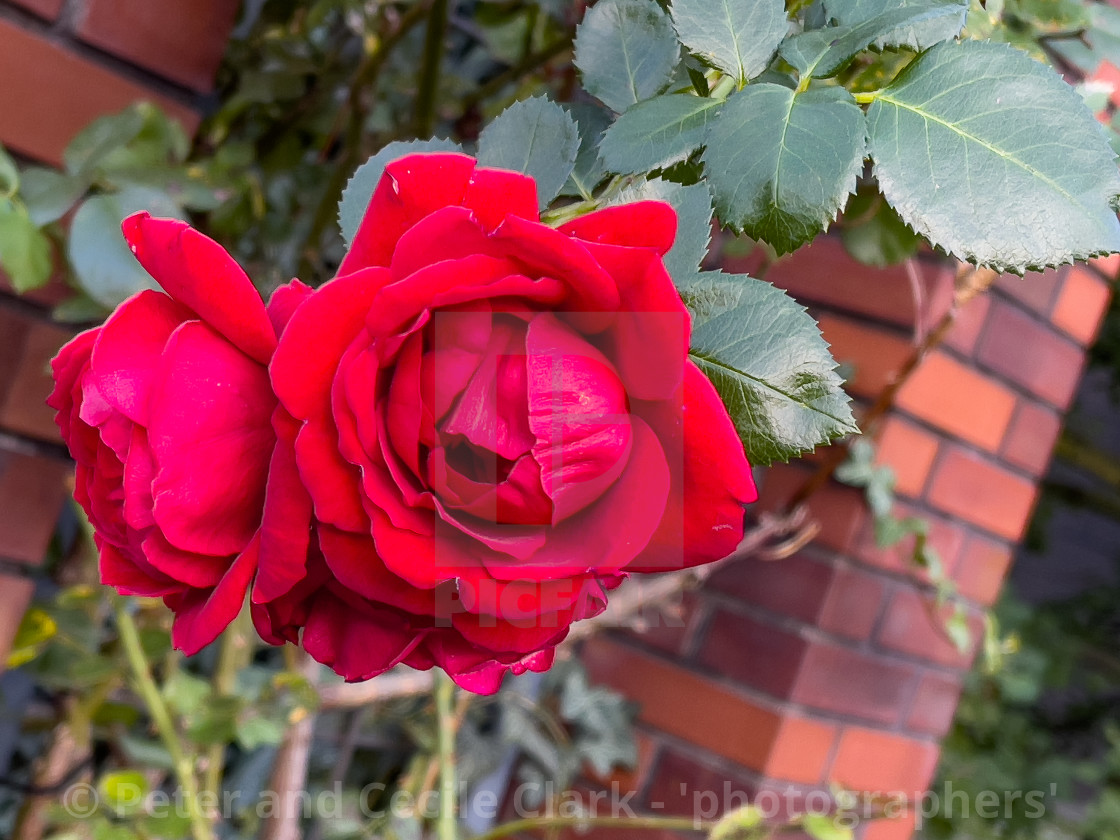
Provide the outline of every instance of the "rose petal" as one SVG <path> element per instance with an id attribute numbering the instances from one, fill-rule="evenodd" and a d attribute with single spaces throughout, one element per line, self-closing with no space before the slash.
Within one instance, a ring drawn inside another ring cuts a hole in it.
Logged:
<path id="1" fill-rule="evenodd" d="M 277 287 L 271 295 L 266 308 L 267 313 L 276 335 L 278 339 L 297 308 L 310 296 L 314 293 L 314 289 L 297 279 L 293 279 L 288 283 Z"/>
<path id="2" fill-rule="evenodd" d="M 509 216 L 516 216 L 533 221 L 539 220 L 537 187 L 533 178 L 514 171 L 477 167 L 467 187 L 462 204 L 472 210 L 485 228 L 491 231 Z"/>
<path id="3" fill-rule="evenodd" d="M 318 532 L 320 546 L 327 565 L 342 585 L 369 600 L 389 605 L 423 616 L 433 616 L 435 608 L 434 590 L 419 589 L 407 583 L 387 569 L 377 553 L 370 536 L 356 535 L 323 526 Z"/>
<path id="4" fill-rule="evenodd" d="M 203 320 L 251 357 L 262 363 L 268 362 L 276 346 L 276 337 L 260 296 L 240 266 L 220 245 L 179 220 L 152 218 L 146 211 L 129 216 L 122 224 L 124 235 L 138 261 L 171 296 L 195 312 Z"/>
<path id="5" fill-rule="evenodd" d="M 314 598 L 302 636 L 302 643 L 306 651 L 317 661 L 331 668 L 349 681 L 368 680 L 396 665 L 420 641 L 407 620 L 399 613 L 386 609 L 356 609 L 333 594 L 324 591 Z"/>
<path id="6" fill-rule="evenodd" d="M 143 427 L 133 425 L 131 440 L 123 472 L 124 499 L 123 512 L 127 524 L 138 531 L 152 527 L 156 523 L 153 514 L 152 482 L 155 474 L 155 466 L 151 451 L 147 441 L 147 433 Z"/>
<path id="7" fill-rule="evenodd" d="M 669 251 L 674 243 L 677 231 L 677 216 L 671 205 L 660 201 L 641 201 L 602 208 L 565 223 L 558 230 L 565 234 L 589 242 L 638 248 L 651 248 L 662 256 Z"/>
<path id="8" fill-rule="evenodd" d="M 160 597 L 179 592 L 183 589 L 183 584 L 168 577 L 141 560 L 133 560 L 128 557 L 116 546 L 101 539 L 99 547 L 99 575 L 103 584 L 117 588 L 121 594 L 148 597 Z"/>
<path id="9" fill-rule="evenodd" d="M 192 590 L 181 595 L 166 596 L 165 602 L 176 614 L 172 627 L 172 645 L 188 655 L 193 655 L 216 639 L 238 614 L 243 606 L 250 582 L 256 569 L 258 542 L 254 540 L 235 560 L 217 586 L 210 590 Z"/>
<path id="10" fill-rule="evenodd" d="M 144 555 L 153 568 L 186 587 L 208 589 L 215 587 L 226 574 L 231 564 L 231 558 L 227 556 L 217 557 L 182 551 L 174 547 L 157 530 L 152 529 L 145 536 L 142 543 Z"/>
<path id="11" fill-rule="evenodd" d="M 201 322 L 187 322 L 171 336 L 161 362 L 157 388 L 153 394 L 148 440 L 158 468 L 153 482 L 154 518 L 169 541 L 182 550 L 214 555 L 230 555 L 242 552 L 260 524 L 268 466 L 276 439 L 270 422 L 275 403 L 266 371 Z"/>

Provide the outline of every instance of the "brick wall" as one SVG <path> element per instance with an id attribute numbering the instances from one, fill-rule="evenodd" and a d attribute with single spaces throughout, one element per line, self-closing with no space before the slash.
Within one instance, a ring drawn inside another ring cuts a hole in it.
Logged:
<path id="1" fill-rule="evenodd" d="M 196 128 L 238 7 L 236 0 L 0 0 L 0 143 L 24 159 L 57 165 L 70 138 L 96 117 L 115 112 L 138 100 L 155 101 L 182 122 L 189 132 Z M 21 299 L 13 294 L 6 277 L 0 271 L 0 671 L 14 633 L 33 591 L 33 571 L 42 561 L 62 505 L 69 492 L 70 465 L 45 400 L 51 389 L 47 362 L 72 332 L 50 322 L 50 308 L 68 295 L 60 276 L 46 289 Z"/>
<path id="2" fill-rule="evenodd" d="M 593 676 L 640 702 L 641 763 L 624 781 L 648 812 L 693 814 L 698 790 L 770 793 L 765 808 L 782 802 L 795 812 L 809 794 L 837 784 L 849 790 L 923 792 L 936 769 L 940 739 L 950 726 L 963 679 L 975 652 L 959 653 L 934 620 L 930 588 L 897 551 L 876 549 L 861 491 L 830 482 L 808 504 L 821 529 L 816 541 L 786 560 L 738 559 L 715 574 L 702 591 L 686 597 L 684 627 L 600 636 L 586 644 L 585 659 Z M 932 522 L 932 539 L 967 606 L 978 641 L 980 611 L 996 599 L 1016 545 L 1024 534 L 1051 453 L 1109 298 L 1109 282 L 1120 264 L 1116 260 L 998 281 L 994 290 L 963 307 L 943 346 L 923 358 L 876 432 L 877 459 L 895 469 L 901 510 Z M 910 354 L 916 327 L 928 331 L 952 304 L 953 270 L 943 262 L 925 262 L 920 275 L 921 307 L 915 312 L 914 284 L 902 268 L 876 271 L 852 262 L 835 239 L 823 239 L 771 267 L 766 277 L 812 307 L 838 360 L 853 367 L 851 390 L 866 406 L 889 383 Z M 763 479 L 761 508 L 780 509 L 816 466 L 813 459 L 768 470 Z M 904 840 L 914 830 L 911 818 L 867 823 L 861 830 L 865 840 Z"/>

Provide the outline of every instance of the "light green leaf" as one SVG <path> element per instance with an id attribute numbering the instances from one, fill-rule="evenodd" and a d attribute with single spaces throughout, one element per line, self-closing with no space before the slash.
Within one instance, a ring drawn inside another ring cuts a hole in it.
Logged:
<path id="1" fill-rule="evenodd" d="M 691 358 L 715 384 L 739 433 L 751 462 L 759 466 L 790 459 L 840 436 L 858 432 L 847 395 L 843 392 L 835 363 L 816 324 L 803 307 L 775 286 L 746 276 L 704 272 L 682 288 L 682 295 L 693 316 Z"/>
<path id="2" fill-rule="evenodd" d="M 535 179 L 537 188 L 539 209 L 543 209 L 555 198 L 573 170 L 580 145 L 578 128 L 572 116 L 559 105 L 542 96 L 537 96 L 515 103 L 505 110 L 484 129 L 479 137 L 478 160 L 481 166 L 505 169 L 523 173 Z"/>
<path id="3" fill-rule="evenodd" d="M 135 139 L 145 129 L 146 115 L 133 105 L 117 114 L 102 117 L 91 123 L 74 137 L 63 153 L 65 169 L 70 174 L 84 173 L 92 170 L 107 156 L 117 151 Z"/>
<path id="4" fill-rule="evenodd" d="M 580 137 L 580 145 L 573 170 L 561 194 L 591 199 L 594 189 L 607 175 L 599 156 L 600 145 L 603 134 L 610 124 L 610 113 L 596 102 L 567 104 L 568 111 L 576 122 Z"/>
<path id="5" fill-rule="evenodd" d="M 686 186 L 675 182 L 658 179 L 651 179 L 623 190 L 612 203 L 619 204 L 643 200 L 657 200 L 669 203 L 677 213 L 678 221 L 677 235 L 673 246 L 664 257 L 664 263 L 670 275 L 677 284 L 691 280 L 707 253 L 711 235 L 711 221 L 713 210 L 710 192 L 704 182 Z"/>
<path id="6" fill-rule="evenodd" d="M 163 693 L 171 709 L 181 715 L 192 715 L 200 712 L 211 699 L 212 691 L 211 686 L 207 681 L 180 670 L 175 670 L 163 686 Z"/>
<path id="7" fill-rule="evenodd" d="M 916 253 L 922 238 L 909 228 L 876 189 L 862 189 L 850 199 L 845 209 L 841 237 L 844 247 L 852 257 L 867 265 L 882 267 L 901 263 Z"/>
<path id="8" fill-rule="evenodd" d="M 839 24 L 846 25 L 861 24 L 902 8 L 915 7 L 923 9 L 929 12 L 916 20 L 897 26 L 874 40 L 875 47 L 906 46 L 920 50 L 925 49 L 937 43 L 957 37 L 964 25 L 968 9 L 968 0 L 824 0 L 824 6 L 829 16 Z"/>
<path id="9" fill-rule="evenodd" d="M 829 814 L 813 813 L 806 813 L 801 820 L 801 826 L 813 840 L 850 840 L 853 836 L 852 827 L 840 825 L 838 819 Z"/>
<path id="10" fill-rule="evenodd" d="M 847 91 L 838 87 L 824 87 L 799 93 L 779 85 L 758 82 L 731 97 L 717 119 L 710 124 L 703 161 L 715 199 L 716 213 L 722 223 L 772 245 L 780 253 L 788 252 L 811 240 L 835 218 L 855 184 L 863 162 L 865 143 L 865 116 Z"/>
<path id="11" fill-rule="evenodd" d="M 682 43 L 697 57 L 734 78 L 740 85 L 760 74 L 767 66 L 791 27 L 783 0 L 674 0 L 672 7 L 673 20 Z"/>
<path id="12" fill-rule="evenodd" d="M 237 741 L 243 749 L 252 750 L 260 746 L 275 745 L 281 743 L 288 728 L 286 722 L 270 719 L 257 714 L 237 723 L 236 728 Z"/>
<path id="13" fill-rule="evenodd" d="M 74 216 L 68 243 L 68 254 L 79 284 L 96 301 L 111 308 L 142 289 L 159 289 L 155 282 L 135 259 L 121 233 L 121 221 L 133 213 L 146 210 L 159 217 L 184 218 L 179 206 L 165 192 L 143 187 L 131 186 L 114 193 L 100 194 L 87 199 L 80 205 Z"/>
<path id="14" fill-rule="evenodd" d="M 584 88 L 614 111 L 621 113 L 630 106 L 659 93 L 669 81 L 679 60 L 679 47 L 672 23 L 654 0 L 601 0 L 588 10 L 577 30 L 574 45 L 574 63 L 579 70 Z"/>
<path id="15" fill-rule="evenodd" d="M 410 154 L 440 152 L 462 152 L 461 147 L 455 142 L 439 138 L 432 138 L 427 140 L 393 141 L 376 153 L 357 169 L 344 188 L 340 202 L 338 219 L 342 236 L 348 246 L 352 244 L 366 210 L 387 164 Z"/>
<path id="16" fill-rule="evenodd" d="M 966 261 L 1016 273 L 1120 250 L 1120 227 L 1114 209 L 1120 190 L 1120 174 L 1103 131 L 1074 90 L 1047 67 L 1006 45 L 970 41 L 940 45 L 919 57 L 875 100 L 868 112 L 870 148 L 881 190 L 904 221 L 934 244 Z"/>
<path id="17" fill-rule="evenodd" d="M 42 167 L 31 167 L 23 172 L 21 195 L 33 222 L 40 227 L 58 220 L 75 205 L 89 187 L 88 179 L 68 175 Z"/>
<path id="18" fill-rule="evenodd" d="M 145 799 L 149 792 L 149 785 L 144 775 L 138 771 L 128 770 L 108 773 L 101 777 L 98 787 L 103 800 L 119 817 L 138 813 L 142 810 Z"/>
<path id="19" fill-rule="evenodd" d="M 46 235 L 39 230 L 30 217 L 25 207 L 7 198 L 0 198 L 0 267 L 7 273 L 15 290 L 22 293 L 41 287 L 50 279 L 53 266 L 50 241 Z"/>
<path id="20" fill-rule="evenodd" d="M 609 171 L 621 174 L 642 173 L 667 167 L 684 160 L 703 144 L 708 124 L 719 112 L 722 101 L 686 94 L 669 94 L 639 103 L 622 114 L 605 133 L 600 150 L 602 161 Z"/>
<path id="21" fill-rule="evenodd" d="M 0 198 L 12 198 L 20 189 L 20 173 L 15 163 L 7 153 L 4 147 L 0 144 Z"/>

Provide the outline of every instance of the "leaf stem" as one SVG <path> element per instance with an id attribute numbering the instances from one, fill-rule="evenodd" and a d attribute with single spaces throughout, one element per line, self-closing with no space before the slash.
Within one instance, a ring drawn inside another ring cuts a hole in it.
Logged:
<path id="1" fill-rule="evenodd" d="M 877 90 L 862 92 L 856 92 L 852 94 L 853 97 L 858 104 L 871 104 L 882 95 L 883 91 L 881 88 Z"/>
<path id="2" fill-rule="evenodd" d="M 426 138 L 431 135 L 435 120 L 438 86 L 443 54 L 443 44 L 448 22 L 449 4 L 448 0 L 434 0 L 428 16 L 422 67 L 416 102 L 415 121 L 416 135 L 420 138 Z"/>
<path id="3" fill-rule="evenodd" d="M 193 764 L 178 735 L 169 710 L 153 678 L 141 644 L 137 627 L 124 599 L 115 599 L 114 609 L 120 639 L 138 691 L 172 760 L 176 777 L 182 789 L 193 840 L 214 840 L 213 826 L 201 808 L 198 783 L 195 776 Z"/>
<path id="4" fill-rule="evenodd" d="M 710 91 L 709 96 L 711 99 L 721 101 L 726 99 L 730 93 L 738 88 L 736 80 L 729 76 L 724 76 Z"/>
<path id="5" fill-rule="evenodd" d="M 471 840 L 494 840 L 522 832 L 548 828 L 581 827 L 596 827 L 603 826 L 621 829 L 640 829 L 674 831 L 692 831 L 705 833 L 715 826 L 714 822 L 700 820 L 690 817 L 634 817 L 612 816 L 593 817 L 579 816 L 544 816 L 524 818 L 500 825 L 482 834 L 476 836 Z"/>
<path id="6" fill-rule="evenodd" d="M 455 694 L 456 686 L 449 676 L 441 671 L 437 673 L 434 692 L 438 724 L 438 750 L 440 766 L 440 810 L 437 827 L 439 840 L 457 840 L 456 763 L 455 749 L 456 731 Z"/>

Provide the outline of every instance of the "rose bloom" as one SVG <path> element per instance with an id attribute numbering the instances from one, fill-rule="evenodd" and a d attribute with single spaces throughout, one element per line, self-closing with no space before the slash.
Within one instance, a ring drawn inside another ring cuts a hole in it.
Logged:
<path id="1" fill-rule="evenodd" d="M 94 527 L 102 580 L 125 594 L 162 597 L 174 614 L 173 644 L 191 654 L 212 641 L 240 611 L 256 568 L 256 536 L 260 526 L 269 461 L 276 444 L 271 419 L 276 403 L 265 368 L 276 346 L 276 331 L 260 297 L 243 272 L 220 246 L 180 222 L 137 214 L 124 222 L 124 234 L 138 260 L 169 294 L 144 290 L 123 303 L 101 327 L 84 332 L 64 346 L 52 363 L 56 385 L 47 403 L 57 411 L 56 420 L 76 462 L 75 495 Z M 278 291 L 271 310 L 281 310 L 286 295 L 299 294 L 301 284 Z"/>
<path id="2" fill-rule="evenodd" d="M 608 591 L 629 573 L 674 570 L 728 555 L 742 538 L 743 505 L 757 498 L 749 464 L 727 413 L 712 385 L 688 359 L 690 318 L 661 261 L 675 238 L 676 216 L 666 203 L 642 202 L 598 210 L 556 229 L 540 222 L 534 180 L 516 173 L 482 168 L 463 154 L 407 156 L 388 165 L 336 278 L 294 303 L 268 370 L 280 404 L 273 419 L 278 441 L 268 477 L 252 616 L 261 635 L 272 643 L 293 642 L 349 680 L 366 680 L 400 663 L 423 669 L 439 665 L 466 689 L 495 692 L 505 671 L 545 670 L 572 622 L 602 611 Z"/>

